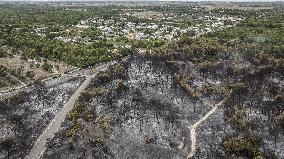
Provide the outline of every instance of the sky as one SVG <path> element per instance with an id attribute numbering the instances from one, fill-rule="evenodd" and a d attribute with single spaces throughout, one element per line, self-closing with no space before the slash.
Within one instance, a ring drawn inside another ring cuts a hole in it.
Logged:
<path id="1" fill-rule="evenodd" d="M 193 1 L 193 2 L 200 1 L 222 1 L 239 2 L 267 2 L 280 1 L 284 1 L 284 0 L 142 0 L 143 1 L 190 1 L 188 2 Z M 136 2 L 142 1 L 140 0 L 0 0 L 1 1 L 82 1 L 80 2 L 87 1 L 95 1 L 93 2 L 98 1 L 138 1 Z"/>

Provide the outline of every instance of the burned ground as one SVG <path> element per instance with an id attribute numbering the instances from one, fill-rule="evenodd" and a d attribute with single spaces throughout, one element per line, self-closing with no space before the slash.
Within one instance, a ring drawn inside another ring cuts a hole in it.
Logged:
<path id="1" fill-rule="evenodd" d="M 253 75 L 256 71 L 252 69 L 247 69 L 248 75 L 229 70 L 238 65 L 229 66 L 230 61 L 219 63 L 207 70 L 198 64 L 187 60 L 161 58 L 138 56 L 131 57 L 127 62 L 121 62 L 114 65 L 108 70 L 104 72 L 100 72 L 77 102 L 76 106 L 52 141 L 48 144 L 48 148 L 43 158 L 178 158 L 186 158 L 191 149 L 191 141 L 188 126 L 196 122 L 210 110 L 213 105 L 225 97 L 229 89 L 233 90 L 228 101 L 213 114 L 197 130 L 197 151 L 193 158 L 235 158 L 239 156 L 246 158 L 261 157 L 267 157 L 283 158 L 283 134 L 279 125 L 271 124 L 276 120 L 280 120 L 283 104 L 280 94 L 283 93 L 283 74 L 273 71 L 262 78 Z M 268 105 L 273 105 L 273 109 L 267 109 Z"/>
<path id="2" fill-rule="evenodd" d="M 61 83 L 58 83 L 58 80 L 51 80 L 46 83 L 44 82 L 38 82 L 32 85 L 25 88 L 12 96 L 6 95 L 8 96 L 3 95 L 3 98 L 1 98 L 0 105 L 1 110 L 0 115 L 0 122 L 1 126 L 0 131 L 1 148 L 0 154 L 0 158 L 24 158 L 27 154 L 31 148 L 37 138 L 42 132 L 46 126 L 53 118 L 61 108 L 64 103 L 69 99 L 72 94 L 80 84 L 83 78 L 75 77 Z"/>

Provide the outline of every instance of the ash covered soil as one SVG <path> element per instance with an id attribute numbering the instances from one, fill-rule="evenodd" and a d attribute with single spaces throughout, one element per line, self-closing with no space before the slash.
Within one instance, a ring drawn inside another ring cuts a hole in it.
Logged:
<path id="1" fill-rule="evenodd" d="M 112 66 L 107 70 L 98 74 L 78 100 L 75 107 L 69 115 L 58 133 L 48 144 L 43 158 L 111 158 L 128 159 L 132 158 L 147 159 L 186 159 L 191 150 L 190 126 L 199 120 L 219 102 L 228 95 L 229 89 L 234 89 L 228 101 L 199 126 L 196 131 L 197 149 L 193 158 L 215 159 L 224 158 L 253 158 L 257 157 L 270 158 L 283 158 L 283 134 L 277 126 L 271 124 L 275 119 L 272 114 L 276 116 L 283 110 L 283 103 L 276 103 L 273 110 L 266 110 L 268 103 L 274 101 L 271 96 L 270 85 L 275 86 L 278 92 L 283 92 L 283 76 L 275 71 L 260 79 L 251 79 L 245 84 L 252 86 L 245 89 L 241 86 L 231 87 L 232 83 L 237 83 L 245 76 L 241 74 L 230 74 L 230 67 L 225 67 L 233 63 L 229 61 L 220 64 L 209 71 L 205 71 L 191 61 L 184 59 L 174 60 L 136 55 L 124 62 L 120 62 Z M 256 87 L 260 87 L 264 89 L 260 93 Z M 244 68 L 249 72 L 251 70 Z M 258 83 L 261 79 L 262 83 Z"/>
<path id="2" fill-rule="evenodd" d="M 190 149 L 190 135 L 187 127 L 188 123 L 194 123 L 210 109 L 197 100 L 189 96 L 175 81 L 165 61 L 157 61 L 144 58 L 131 57 L 127 62 L 122 62 L 111 67 L 108 71 L 100 73 L 91 83 L 77 103 L 76 107 L 69 115 L 68 119 L 63 125 L 60 131 L 50 143 L 43 158 L 136 158 L 186 158 L 187 154 Z"/>
<path id="3" fill-rule="evenodd" d="M 44 129 L 58 112 L 64 104 L 70 97 L 84 79 L 80 77 L 73 77 L 75 78 L 64 79 L 61 83 L 59 79 L 52 80 L 45 82 L 38 82 L 26 88 L 19 91 L 14 95 L 4 94 L 1 95 L 2 97 L 0 101 L 0 142 L 1 140 L 0 158 L 10 158 L 15 159 L 24 158 L 30 150 L 37 138 L 42 132 Z"/>

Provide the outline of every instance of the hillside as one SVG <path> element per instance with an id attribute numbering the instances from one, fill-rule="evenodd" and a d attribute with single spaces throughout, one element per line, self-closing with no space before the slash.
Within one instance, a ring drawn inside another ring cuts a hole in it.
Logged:
<path id="1" fill-rule="evenodd" d="M 126 15 L 133 18 L 136 24 L 127 23 L 135 27 L 141 23 L 160 22 L 168 12 L 181 19 L 170 21 L 167 25 L 184 25 L 182 17 L 189 19 L 195 17 L 194 21 L 201 31 L 197 36 L 188 32 L 177 36 L 171 41 L 150 40 L 160 31 L 149 33 L 152 37 L 145 40 L 124 40 L 114 42 L 111 38 L 106 40 L 110 34 L 105 34 L 105 39 L 92 39 L 90 44 L 87 37 L 78 42 L 64 42 L 54 38 L 37 36 L 28 42 L 20 38 L 23 41 L 17 41 L 16 35 L 24 34 L 12 29 L 14 35 L 9 46 L 13 48 L 19 44 L 26 46 L 36 41 L 42 42 L 32 46 L 42 51 L 25 52 L 20 55 L 29 58 L 42 58 L 46 63 L 61 64 L 62 73 L 72 65 L 83 68 L 51 79 L 39 81 L 19 89 L 0 94 L 0 158 L 23 158 L 31 156 L 47 159 L 85 158 L 114 159 L 259 159 L 284 159 L 284 8 L 278 7 L 260 10 L 237 10 L 214 8 L 205 10 L 192 4 L 188 10 L 183 6 L 175 6 L 180 11 L 172 11 L 171 7 L 165 8 L 156 6 L 149 7 L 149 12 L 133 6 L 126 9 L 122 6 L 115 6 L 111 13 L 120 18 Z M 22 82 L 2 66 L 0 72 L 4 72 L 0 80 L 11 79 L 4 85 L 11 85 Z M 205 32 L 206 26 L 215 23 L 222 14 L 234 20 L 222 20 L 223 28 Z M 50 13 L 56 12 L 63 14 L 70 11 L 46 7 L 41 10 Z M 81 16 L 85 18 L 95 14 L 93 7 L 92 9 L 80 12 Z M 101 35 L 94 27 L 85 31 L 97 38 Z M 108 17 L 110 13 L 98 7 L 100 15 Z M 41 50 L 49 48 L 47 43 L 53 44 L 47 55 Z M 74 19 L 81 18 L 72 11 L 69 18 Z M 70 21 L 66 20 L 61 22 L 71 28 Z M 60 15 L 54 19 L 46 22 L 60 21 Z M 36 142 L 43 140 L 42 145 L 37 148 Z M 115 54 L 115 45 L 122 46 Z M 30 11 L 39 14 L 31 6 Z M 29 38 L 34 36 L 25 32 Z M 81 28 L 86 23 L 80 22 Z M 0 26 L 0 31 L 6 29 Z M 76 32 L 83 34 L 84 30 Z M 125 44 L 133 45 L 127 48 Z M 191 14 L 195 9 L 199 11 Z M 234 18 L 242 20 L 236 22 Z M 16 55 L 22 51 L 17 50 Z M 105 25 L 115 24 L 111 22 Z M 5 59 L 10 58 L 8 54 Z"/>
<path id="2" fill-rule="evenodd" d="M 272 13 L 273 19 L 265 18 L 251 22 L 251 18 L 234 28 L 193 40 L 185 38 L 166 48 L 160 49 L 144 55 L 134 55 L 126 62 L 122 62 L 113 66 L 107 71 L 95 78 L 86 91 L 79 99 L 75 109 L 71 113 L 60 131 L 50 143 L 43 158 L 86 158 L 91 157 L 104 158 L 186 158 L 190 154 L 194 158 L 236 158 L 240 157 L 247 158 L 283 158 L 284 135 L 283 130 L 283 106 L 284 100 L 283 95 L 284 91 L 283 74 L 283 52 L 282 48 L 283 22 L 282 16 L 276 16 Z M 191 132 L 191 126 L 205 116 L 211 109 L 211 113 L 196 127 L 195 137 Z M 260 34 L 265 40 L 257 40 Z"/>

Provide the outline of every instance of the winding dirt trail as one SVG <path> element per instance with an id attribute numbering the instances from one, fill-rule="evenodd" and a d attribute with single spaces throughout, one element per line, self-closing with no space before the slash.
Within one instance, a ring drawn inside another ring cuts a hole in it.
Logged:
<path id="1" fill-rule="evenodd" d="M 38 138 L 28 155 L 24 158 L 27 159 L 38 159 L 42 156 L 46 149 L 46 147 L 47 139 L 51 140 L 55 135 L 55 134 L 59 129 L 61 125 L 65 120 L 65 119 L 68 114 L 73 108 L 76 101 L 84 90 L 85 90 L 88 85 L 91 81 L 91 80 L 98 72 L 103 70 L 107 68 L 110 64 L 106 64 L 97 67 L 92 75 L 85 75 L 86 79 L 85 80 L 70 98 L 64 105 L 62 109 L 60 111 L 49 124 L 47 127 Z"/>
<path id="2" fill-rule="evenodd" d="M 196 151 L 197 147 L 196 140 L 197 142 L 197 137 L 196 130 L 201 123 L 205 121 L 208 117 L 212 115 L 218 108 L 219 107 L 223 105 L 226 100 L 227 102 L 227 100 L 230 95 L 232 91 L 230 91 L 229 95 L 226 97 L 221 101 L 213 106 L 212 105 L 212 109 L 203 117 L 202 118 L 192 125 L 188 126 L 188 127 L 190 130 L 191 146 L 191 150 L 187 158 L 190 159 L 193 157 Z"/>

